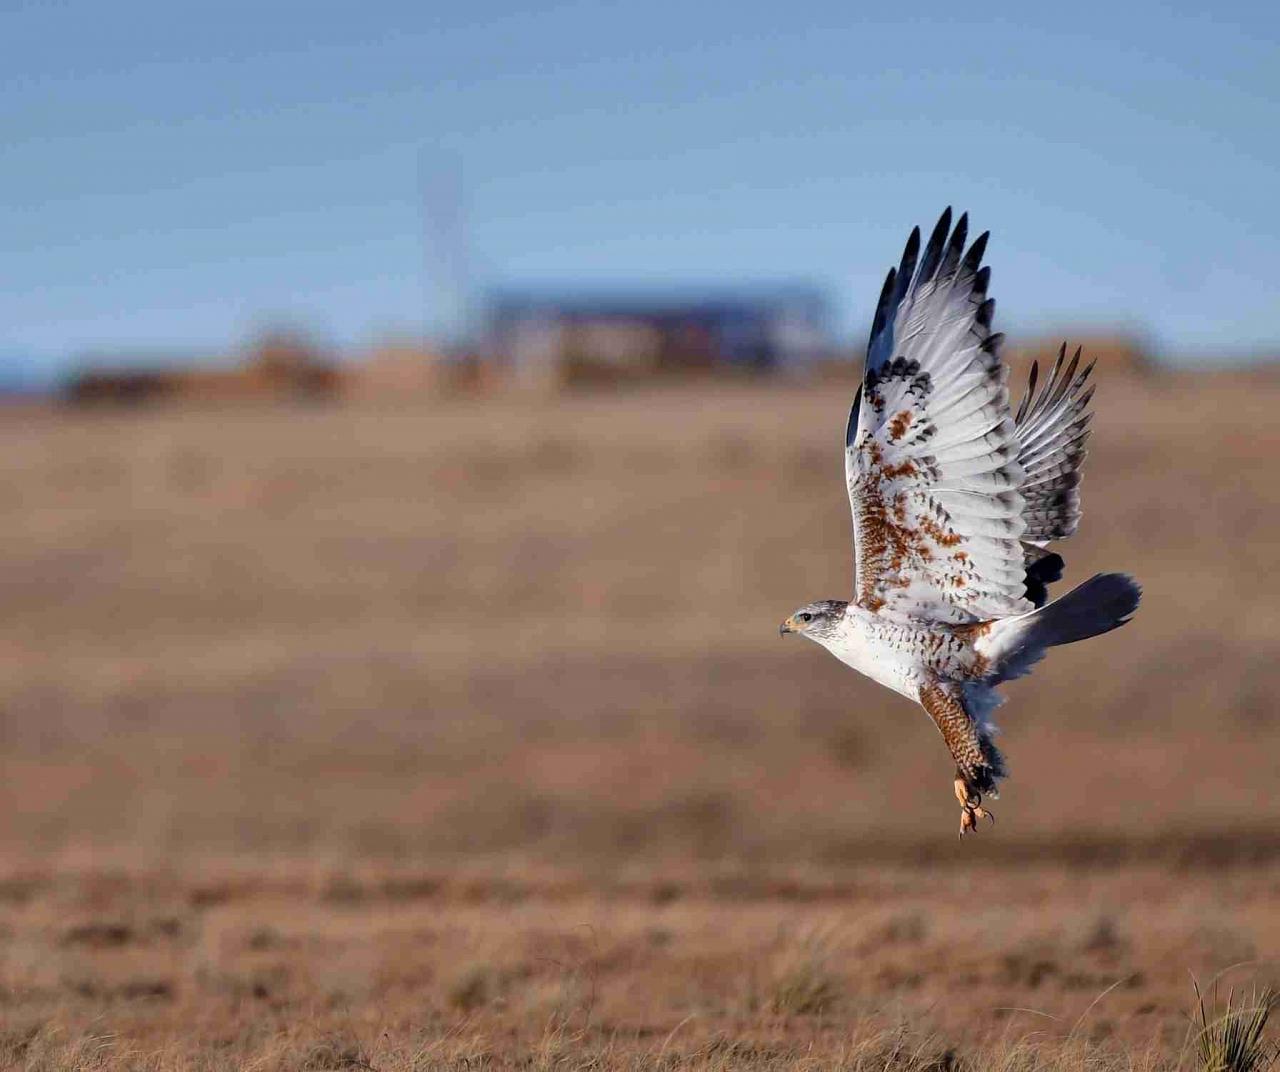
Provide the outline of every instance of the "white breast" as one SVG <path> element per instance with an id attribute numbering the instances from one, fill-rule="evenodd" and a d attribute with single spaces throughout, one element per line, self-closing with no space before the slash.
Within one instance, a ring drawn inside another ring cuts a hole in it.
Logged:
<path id="1" fill-rule="evenodd" d="M 813 637 L 844 663 L 880 684 L 913 700 L 917 699 L 924 668 L 914 645 L 910 643 L 909 628 L 880 622 L 863 609 L 850 605 L 839 629 L 828 636 Z"/>

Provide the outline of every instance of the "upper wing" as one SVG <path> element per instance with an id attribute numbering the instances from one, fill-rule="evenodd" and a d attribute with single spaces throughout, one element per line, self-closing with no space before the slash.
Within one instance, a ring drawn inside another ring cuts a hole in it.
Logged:
<path id="1" fill-rule="evenodd" d="M 872 611 L 960 623 L 1010 616 L 1033 609 L 1024 595 L 1024 559 L 1019 539 L 1026 530 L 1019 449 L 1006 388 L 1007 371 L 997 356 L 1001 336 L 990 332 L 994 301 L 986 298 L 989 269 L 979 267 L 988 236 L 984 233 L 966 251 L 967 215 L 952 229 L 949 208 L 936 225 L 921 259 L 919 229 L 913 230 L 898 270 L 890 270 L 875 314 L 862 386 L 851 413 L 846 436 L 846 474 L 855 530 L 855 600 Z"/>
<path id="2" fill-rule="evenodd" d="M 1072 535 L 1078 525 L 1080 513 L 1078 488 L 1092 414 L 1089 407 L 1094 387 L 1084 389 L 1095 364 L 1091 363 L 1077 375 L 1080 356 L 1079 348 L 1063 373 L 1066 348 L 1064 343 L 1046 383 L 1037 396 L 1038 365 L 1033 363 L 1026 393 L 1015 417 L 1018 460 L 1025 473 L 1021 491 L 1026 502 L 1024 516 L 1028 526 L 1022 537 L 1024 542 L 1040 545 Z"/>
<path id="3" fill-rule="evenodd" d="M 1027 597 L 1038 607 L 1047 600 L 1047 584 L 1062 578 L 1062 557 L 1044 550 L 1051 541 L 1063 539 L 1074 533 L 1081 517 L 1079 487 L 1092 413 L 1089 408 L 1093 387 L 1084 388 L 1094 367 L 1093 362 L 1077 374 L 1080 357 L 1079 348 L 1064 372 L 1065 343 L 1045 384 L 1037 395 L 1038 364 L 1033 363 L 1026 393 L 1015 416 L 1015 435 L 1018 445 L 1017 461 L 1025 473 L 1019 489 L 1024 499 L 1023 519 L 1027 526 L 1021 537 L 1025 555 Z"/>

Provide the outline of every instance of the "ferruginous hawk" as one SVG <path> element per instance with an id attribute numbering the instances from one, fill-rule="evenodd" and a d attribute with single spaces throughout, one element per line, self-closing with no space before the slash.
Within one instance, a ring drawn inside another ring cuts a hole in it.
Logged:
<path id="1" fill-rule="evenodd" d="M 861 387 L 855 396 L 846 431 L 845 466 L 855 539 L 854 599 L 810 602 L 786 619 L 779 632 L 804 634 L 861 673 L 920 704 L 936 723 L 956 764 L 954 790 L 961 806 L 960 837 L 991 815 L 983 796 L 995 797 L 1006 766 L 994 743 L 993 711 L 1001 701 L 996 685 L 1027 673 L 1048 648 L 1100 635 L 1127 622 L 1138 606 L 1141 588 L 1126 574 L 1098 574 L 1054 602 L 1047 602 L 1047 585 L 1061 578 L 1063 560 L 1047 546 L 1074 533 L 1080 517 L 1080 472 L 1090 420 L 1090 366 L 1078 372 L 1079 350 L 1064 369 L 1065 347 L 1039 392 L 1036 365 L 1017 413 L 1012 413 L 999 348 L 1002 336 L 991 331 L 994 301 L 987 297 L 989 268 L 980 267 L 988 236 L 985 232 L 966 248 L 967 215 L 952 228 L 951 209 L 943 213 L 920 257 L 920 229 L 913 230 L 898 268 L 889 270 L 874 318 Z"/>

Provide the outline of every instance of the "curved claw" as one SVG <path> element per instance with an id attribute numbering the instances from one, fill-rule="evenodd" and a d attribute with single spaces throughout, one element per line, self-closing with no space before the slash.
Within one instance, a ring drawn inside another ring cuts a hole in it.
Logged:
<path id="1" fill-rule="evenodd" d="M 969 832 L 977 832 L 979 819 L 986 818 L 995 826 L 995 819 L 993 813 L 989 810 L 976 803 L 968 803 L 962 808 L 959 835 L 961 839 Z"/>
<path id="2" fill-rule="evenodd" d="M 959 835 L 961 839 L 971 831 L 976 833 L 979 819 L 986 818 L 995 826 L 995 817 L 989 809 L 984 807 L 982 794 L 970 787 L 961 772 L 957 771 L 955 782 L 955 793 L 962 809 Z"/>

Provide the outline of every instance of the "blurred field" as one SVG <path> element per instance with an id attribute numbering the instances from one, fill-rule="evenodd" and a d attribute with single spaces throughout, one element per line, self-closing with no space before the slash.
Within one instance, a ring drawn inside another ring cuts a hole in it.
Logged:
<path id="1" fill-rule="evenodd" d="M 641 393 L 363 406 L 4 415 L 0 743 L 0 1057 L 36 1068 L 119 1062 L 145 1067 L 613 1067 L 890 1067 L 894 1044 L 951 1068 L 1027 1060 L 1019 1039 L 1070 1055 L 1122 1046 L 1175 1060 L 1186 1038 L 1191 982 L 1241 960 L 1230 981 L 1272 980 L 1280 939 L 1280 801 L 1277 797 L 1280 589 L 1273 558 L 1280 513 L 1280 377 L 1108 375 L 1103 368 L 1080 534 L 1063 547 L 1071 583 L 1103 568 L 1134 572 L 1147 591 L 1136 623 L 1102 641 L 1055 651 L 1032 678 L 1007 687 L 1003 742 L 1012 767 L 993 831 L 959 845 L 947 754 L 925 715 L 775 627 L 800 602 L 848 592 L 851 550 L 839 448 L 850 385 L 714 384 Z"/>

